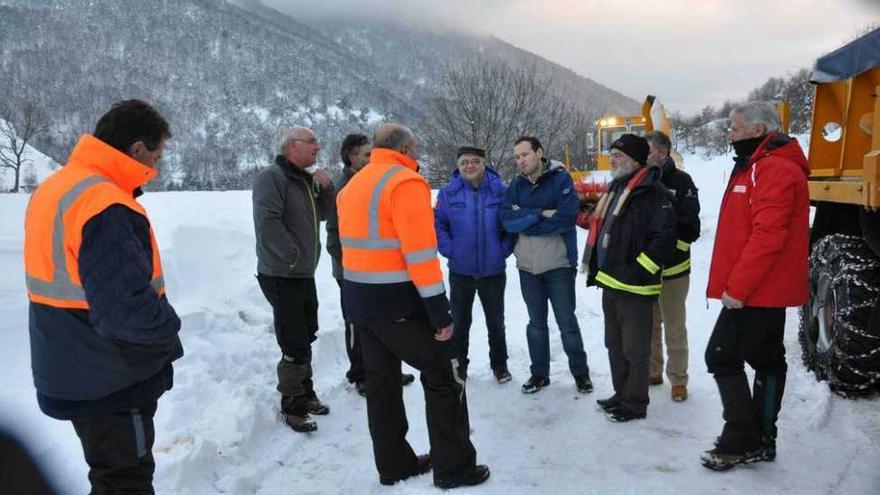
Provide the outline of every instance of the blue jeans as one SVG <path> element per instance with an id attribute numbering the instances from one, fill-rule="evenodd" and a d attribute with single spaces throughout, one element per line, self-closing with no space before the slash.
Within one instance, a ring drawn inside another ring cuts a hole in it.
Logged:
<path id="1" fill-rule="evenodd" d="M 522 294 L 529 314 L 529 322 L 527 328 L 527 339 L 531 363 L 531 376 L 549 377 L 549 331 L 547 323 L 548 313 L 548 298 L 553 308 L 554 315 L 560 331 L 563 348 L 568 358 L 570 370 L 573 376 L 589 375 L 589 369 L 579 326 L 575 316 L 575 268 L 560 268 L 536 275 L 520 270 L 520 281 Z"/>

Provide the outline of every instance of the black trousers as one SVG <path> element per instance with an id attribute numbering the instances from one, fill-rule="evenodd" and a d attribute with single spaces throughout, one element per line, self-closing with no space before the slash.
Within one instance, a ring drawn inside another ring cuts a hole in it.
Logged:
<path id="1" fill-rule="evenodd" d="M 152 482 L 155 465 L 152 450 L 155 435 L 153 419 L 156 409 L 156 402 L 145 407 L 112 415 L 92 418 L 71 420 L 81 442 L 86 460 L 90 468 L 89 475 L 93 495 L 126 493 L 145 494 L 154 494 Z"/>
<path id="2" fill-rule="evenodd" d="M 739 309 L 722 309 L 707 345 L 705 359 L 709 372 L 713 373 L 718 384 L 724 411 L 725 427 L 721 438 L 737 449 L 746 450 L 757 442 L 753 439 L 758 435 L 765 445 L 774 445 L 777 432 L 776 423 L 784 392 L 787 368 L 784 343 L 785 308 L 769 308 L 746 307 Z M 747 362 L 755 371 L 755 380 L 750 391 L 744 367 Z"/>
<path id="3" fill-rule="evenodd" d="M 476 466 L 476 453 L 469 437 L 470 431 L 464 381 L 455 373 L 458 365 L 452 340 L 443 342 L 436 341 L 430 323 L 421 319 L 406 319 L 378 327 L 360 327 L 366 375 L 367 411 L 376 465 L 381 477 L 398 478 L 412 475 L 417 468 L 417 457 L 406 439 L 408 428 L 401 381 L 401 360 L 419 370 L 425 395 L 427 423 L 435 477 L 453 475 Z"/>
<path id="4" fill-rule="evenodd" d="M 485 315 L 488 336 L 490 365 L 493 369 L 506 366 L 508 356 L 505 335 L 504 312 L 504 295 L 506 283 L 506 276 L 504 272 L 494 276 L 479 279 L 450 272 L 449 276 L 452 312 L 454 323 L 454 334 L 453 338 L 456 344 L 461 362 L 466 367 L 468 361 L 469 339 L 469 332 L 472 321 L 472 311 L 475 295 L 479 296 Z"/>
<path id="5" fill-rule="evenodd" d="M 318 323 L 318 300 L 314 278 L 292 278 L 276 277 L 259 274 L 257 277 L 263 294 L 272 306 L 276 338 L 283 354 L 277 366 L 278 378 L 278 390 L 286 397 L 301 397 L 314 394 L 311 384 L 311 343 L 317 339 Z"/>
<path id="6" fill-rule="evenodd" d="M 350 363 L 349 369 L 346 373 L 346 377 L 350 383 L 364 382 L 364 371 L 363 356 L 361 342 L 356 325 L 348 320 L 346 310 L 346 302 L 341 279 L 336 280 L 340 288 L 340 303 L 344 321 L 345 327 L 346 352 Z"/>
<path id="7" fill-rule="evenodd" d="M 785 374 L 787 369 L 785 358 L 784 336 L 785 308 L 769 308 L 745 307 L 734 310 L 723 308 L 720 313 L 707 346 L 705 359 L 709 372 L 716 376 L 731 376 L 744 374 L 744 364 L 748 363 L 754 370 L 775 374 Z"/>
<path id="8" fill-rule="evenodd" d="M 625 406 L 636 413 L 645 413 L 649 402 L 649 375 L 653 321 L 653 301 L 647 299 L 624 295 L 609 289 L 603 289 L 602 301 L 605 327 L 605 344 L 608 352 L 614 390 Z"/>

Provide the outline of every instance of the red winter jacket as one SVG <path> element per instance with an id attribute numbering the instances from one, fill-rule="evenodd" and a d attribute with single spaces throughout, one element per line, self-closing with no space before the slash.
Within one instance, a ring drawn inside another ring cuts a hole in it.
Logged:
<path id="1" fill-rule="evenodd" d="M 764 307 L 790 307 L 805 304 L 808 299 L 809 197 L 807 181 L 809 166 L 802 150 L 796 140 L 781 134 L 771 133 L 742 167 L 735 167 L 722 202 L 714 247 L 707 291 L 708 298 L 720 299 L 724 292 L 749 306 Z"/>

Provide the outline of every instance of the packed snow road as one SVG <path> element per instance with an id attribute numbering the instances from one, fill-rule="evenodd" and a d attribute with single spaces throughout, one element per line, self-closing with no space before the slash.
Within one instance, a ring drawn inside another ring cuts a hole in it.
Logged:
<path id="1" fill-rule="evenodd" d="M 489 369 L 485 327 L 480 308 L 475 308 L 471 340 L 468 399 L 478 462 L 491 465 L 492 479 L 469 492 L 497 493 L 694 494 L 822 494 L 877 495 L 880 491 L 880 400 L 843 400 L 814 379 L 801 365 L 795 311 L 789 311 L 786 331 L 789 377 L 779 424 L 778 456 L 775 463 L 758 463 L 723 473 L 709 472 L 699 464 L 699 453 L 710 447 L 721 426 L 721 406 L 714 383 L 703 365 L 703 351 L 720 307 L 704 295 L 719 202 L 730 164 L 729 157 L 707 161 L 691 156 L 684 159 L 701 192 L 703 235 L 693 246 L 693 270 L 687 310 L 690 345 L 690 398 L 681 404 L 670 400 L 668 384 L 652 387 L 647 419 L 623 424 L 609 423 L 594 402 L 611 394 L 599 290 L 585 288 L 579 277 L 577 310 L 596 390 L 590 395 L 577 394 L 551 317 L 552 386 L 537 394 L 525 397 L 518 387 L 529 376 L 525 332 L 527 314 L 519 292 L 519 278 L 510 259 L 506 297 L 507 339 L 514 382 L 496 385 Z M 279 422 L 275 367 L 279 353 L 272 328 L 271 311 L 256 285 L 253 231 L 249 192 L 148 194 L 142 199 L 153 220 L 163 258 L 170 299 L 183 319 L 182 339 L 187 354 L 176 363 L 175 387 L 160 400 L 156 423 L 156 492 L 182 494 L 437 493 L 428 474 L 389 488 L 380 486 L 373 462 L 364 403 L 343 378 L 347 366 L 336 282 L 331 278 L 329 258 L 323 253 L 317 277 L 320 302 L 320 336 L 313 349 L 317 391 L 331 409 L 314 434 L 295 433 Z M 0 195 L 0 264 L 4 275 L 0 281 L 0 363 L 0 422 L 21 435 L 66 494 L 88 492 L 87 468 L 71 424 L 44 417 L 37 407 L 30 371 L 26 303 L 21 253 L 25 195 Z M 428 451 L 422 390 L 418 383 L 406 388 L 411 442 L 418 453 Z"/>

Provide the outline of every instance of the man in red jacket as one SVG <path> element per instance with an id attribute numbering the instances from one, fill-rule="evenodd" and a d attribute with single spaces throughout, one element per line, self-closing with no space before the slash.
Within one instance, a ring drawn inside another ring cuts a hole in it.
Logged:
<path id="1" fill-rule="evenodd" d="M 736 154 L 734 167 L 721 206 L 707 290 L 708 297 L 721 300 L 723 306 L 707 346 L 705 357 L 708 368 L 717 382 L 723 406 L 724 428 L 714 447 L 700 456 L 705 467 L 716 470 L 725 470 L 742 463 L 775 459 L 776 420 L 781 403 L 787 369 L 783 339 L 786 307 L 803 305 L 808 299 L 809 196 L 807 182 L 809 165 L 797 141 L 781 133 L 776 106 L 767 102 L 750 102 L 732 110 L 728 135 Z M 748 363 L 755 371 L 754 386 L 750 391 L 743 364 Z"/>

